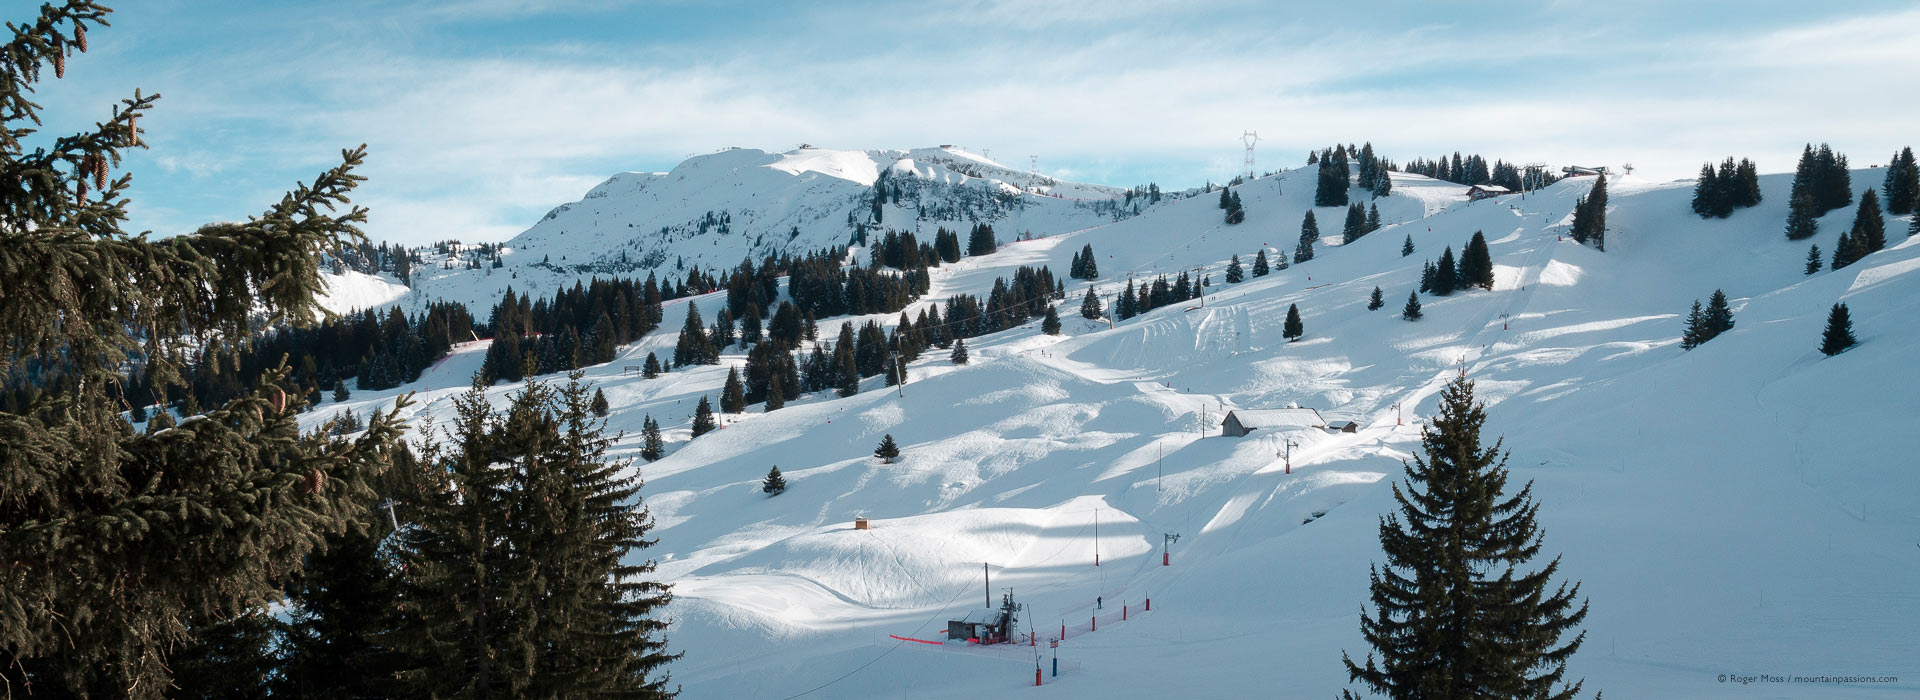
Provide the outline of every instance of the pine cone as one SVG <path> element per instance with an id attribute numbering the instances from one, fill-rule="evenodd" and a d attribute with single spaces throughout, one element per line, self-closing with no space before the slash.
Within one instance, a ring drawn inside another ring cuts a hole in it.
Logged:
<path id="1" fill-rule="evenodd" d="M 62 42 L 57 38 L 53 41 L 53 47 L 52 58 L 56 74 L 56 78 L 64 78 L 65 58 L 65 48 Z"/>
<path id="2" fill-rule="evenodd" d="M 326 477 L 316 466 L 310 472 L 308 476 L 306 485 L 307 493 L 311 495 L 317 495 L 325 485 Z"/>
<path id="3" fill-rule="evenodd" d="M 88 47 L 86 37 L 86 32 L 85 25 L 80 23 L 76 23 L 74 33 L 73 44 L 77 47 L 80 52 L 86 52 Z"/>
<path id="4" fill-rule="evenodd" d="M 129 113 L 128 118 L 129 142 L 131 146 L 140 146 L 139 131 L 137 127 L 137 113 Z"/>
<path id="5" fill-rule="evenodd" d="M 286 409 L 286 392 L 278 387 L 275 387 L 276 393 L 276 411 L 280 414 L 284 414 Z"/>
<path id="6" fill-rule="evenodd" d="M 108 169 L 107 164 L 107 159 L 103 156 L 97 155 L 93 157 L 93 173 L 95 188 L 103 192 L 107 190 Z"/>

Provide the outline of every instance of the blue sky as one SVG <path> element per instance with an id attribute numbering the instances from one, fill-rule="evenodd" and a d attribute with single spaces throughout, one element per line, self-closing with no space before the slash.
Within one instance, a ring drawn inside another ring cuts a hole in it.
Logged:
<path id="1" fill-rule="evenodd" d="M 94 122 L 135 87 L 164 96 L 144 125 L 151 149 L 131 157 L 133 227 L 167 235 L 257 212 L 288 186 L 331 164 L 340 148 L 368 142 L 371 153 L 359 202 L 373 208 L 370 236 L 403 242 L 505 240 L 616 171 L 668 169 L 688 156 L 731 146 L 786 150 L 802 142 L 833 148 L 907 148 L 953 143 L 1019 166 L 1036 154 L 1043 173 L 1084 181 L 1181 187 L 1229 178 L 1240 167 L 1242 130 L 1259 130 L 1259 169 L 1298 166 L 1309 148 L 1366 140 L 1397 161 L 1461 150 L 1521 162 L 1634 164 L 1643 176 L 1680 179 L 1727 155 L 1753 157 L 1765 172 L 1786 171 L 1806 141 L 1830 141 L 1858 167 L 1879 162 L 1920 135 L 1920 8 L 1909 2 L 1388 2 L 1034 2 L 848 3 L 496 0 L 456 3 L 356 0 L 289 2 L 123 0 L 110 28 L 90 34 L 91 51 L 71 62 L 66 79 L 40 86 L 51 133 Z"/>

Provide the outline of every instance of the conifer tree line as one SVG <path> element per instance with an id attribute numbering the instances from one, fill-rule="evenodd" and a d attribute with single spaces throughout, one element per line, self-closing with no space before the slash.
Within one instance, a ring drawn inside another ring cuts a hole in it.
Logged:
<path id="1" fill-rule="evenodd" d="M 802 348 L 802 339 L 813 339 L 811 334 L 771 332 L 766 340 L 750 348 L 745 363 L 738 370 L 739 393 L 736 400 L 731 388 L 736 380 L 732 371 L 722 395 L 721 410 L 739 414 L 749 405 L 766 402 L 769 412 L 804 394 L 832 389 L 844 397 L 858 393 L 860 380 L 884 374 L 889 387 L 904 380 L 901 369 L 931 347 L 948 348 L 961 339 L 1016 327 L 1052 310 L 1051 300 L 1064 298 L 1064 288 L 1045 266 L 1017 268 L 1011 281 L 998 277 L 986 302 L 968 293 L 951 296 L 943 307 L 931 305 L 913 318 L 903 311 L 890 329 L 871 319 L 861 324 L 843 323 L 836 339 Z M 685 338 L 707 337 L 682 331 Z M 690 311 L 690 318 L 697 318 L 697 311 Z"/>
<path id="2" fill-rule="evenodd" d="M 1698 300 L 1694 301 L 1686 322 L 1682 337 L 1682 349 L 1690 350 L 1706 343 L 1734 326 L 1734 321 L 1727 297 L 1722 290 L 1716 289 L 1704 310 Z"/>
<path id="3" fill-rule="evenodd" d="M 342 274 L 346 269 L 368 274 L 378 274 L 382 272 L 389 272 L 404 285 L 412 286 L 411 276 L 413 265 L 422 261 L 418 252 L 407 249 L 398 244 L 361 241 L 342 246 L 338 252 L 326 255 L 325 260 L 335 274 Z"/>
<path id="4" fill-rule="evenodd" d="M 1378 199 L 1391 193 L 1392 187 L 1390 173 L 1398 168 L 1394 164 L 1376 154 L 1370 142 L 1363 144 L 1357 154 L 1357 186 L 1369 192 L 1371 198 Z"/>
<path id="5" fill-rule="evenodd" d="M 247 393 L 258 380 L 276 371 L 284 357 L 291 371 L 276 384 L 280 390 L 305 396 L 310 404 L 318 404 L 322 390 L 345 389 L 344 380 L 355 379 L 363 390 L 385 390 L 417 379 L 423 370 L 446 355 L 454 344 L 472 341 L 475 325 L 464 305 L 438 302 L 429 305 L 425 312 L 410 317 L 396 307 L 383 314 L 368 310 L 328 319 L 304 327 L 283 323 L 233 344 L 204 343 L 196 349 L 174 348 L 170 365 L 180 368 L 180 384 L 167 392 L 168 404 L 185 415 L 199 414 L 201 407 L 216 406 Z M 0 393 L 0 409 L 12 411 L 31 402 L 33 396 L 49 391 L 64 391 L 75 377 L 56 368 L 36 376 L 16 375 L 9 378 L 7 390 Z M 147 407 L 159 403 L 161 394 L 152 378 L 153 363 L 144 359 L 133 366 L 116 386 L 123 387 L 119 400 L 145 413 Z"/>
<path id="6" fill-rule="evenodd" d="M 638 339 L 660 326 L 663 296 L 653 275 L 643 283 L 629 278 L 609 280 L 596 279 L 554 292 L 551 298 L 534 299 L 532 295 L 519 295 L 510 287 L 492 309 L 489 324 L 493 337 L 481 369 L 488 381 L 519 381 L 529 368 L 538 374 L 566 371 L 613 360 L 618 347 Z"/>
<path id="7" fill-rule="evenodd" d="M 1164 274 L 1157 276 L 1153 282 L 1137 284 L 1130 278 L 1114 304 L 1115 320 L 1125 320 L 1167 305 L 1187 301 L 1201 297 L 1204 293 L 1200 280 L 1183 271 L 1170 281 Z"/>
<path id="8" fill-rule="evenodd" d="M 1846 155 L 1835 152 L 1825 142 L 1816 149 L 1812 144 L 1805 145 L 1790 188 L 1786 236 L 1791 240 L 1805 239 L 1817 234 L 1817 223 L 1814 219 L 1853 202 L 1851 179 Z"/>
<path id="9" fill-rule="evenodd" d="M 1352 243 L 1367 234 L 1379 229 L 1381 225 L 1378 209 L 1376 204 L 1361 205 L 1358 201 L 1349 206 L 1343 226 L 1343 242 Z"/>
<path id="10" fill-rule="evenodd" d="M 1348 150 L 1343 144 L 1322 151 L 1317 159 L 1318 166 L 1314 206 L 1318 207 L 1347 206 L 1349 201 L 1349 189 L 1351 185 L 1351 172 L 1348 160 Z"/>
<path id="11" fill-rule="evenodd" d="M 193 640 L 172 653 L 176 697 L 266 698 L 279 697 L 594 697 L 667 698 L 674 694 L 663 668 L 677 657 L 666 648 L 661 610 L 671 599 L 669 587 L 651 579 L 653 562 L 627 563 L 630 554 L 649 547 L 652 521 L 638 495 L 639 481 L 619 475 L 628 465 L 604 454 L 618 436 L 607 436 L 577 372 L 561 386 L 532 382 L 495 413 L 479 383 L 455 401 L 456 419 L 415 454 L 402 444 L 393 454 L 393 467 L 371 483 L 372 511 L 313 554 L 284 586 L 285 615 L 271 617 L 259 601 L 236 616 L 192 622 Z"/>
<path id="12" fill-rule="evenodd" d="M 401 427 L 392 413 L 374 413 L 365 433 L 351 441 L 298 432 L 297 416 L 309 394 L 287 390 L 293 369 L 279 366 L 196 418 L 142 435 L 119 415 L 129 406 L 115 390 L 128 357 L 144 358 L 144 378 L 158 395 L 174 396 L 188 371 L 178 349 L 243 337 L 260 322 L 311 329 L 320 314 L 322 256 L 360 242 L 368 211 L 351 203 L 365 147 L 342 150 L 339 162 L 243 221 L 211 224 L 159 240 L 122 230 L 132 179 L 121 167 L 131 149 L 145 147 L 142 127 L 159 98 L 136 91 L 116 105 L 101 105 L 99 121 L 70 134 L 45 119 L 34 99 L 60 94 L 67 63 L 98 43 L 126 44 L 127 35 L 104 31 L 109 8 L 90 0 L 65 0 L 10 19 L 0 53 L 0 171 L 25 174 L 0 190 L 0 374 L 57 372 L 70 377 L 0 414 L 0 594 L 0 687 L 23 696 L 165 698 L 179 673 L 194 671 L 189 643 L 259 638 L 245 623 L 216 631 L 223 621 L 264 622 L 253 610 L 273 597 L 325 542 L 369 518 L 374 483 L 390 469 Z"/>
<path id="13" fill-rule="evenodd" d="M 1359 662 L 1344 652 L 1342 662 L 1350 681 L 1387 698 L 1433 700 L 1493 698 L 1544 698 L 1570 700 L 1580 695 L 1585 681 L 1566 679 L 1567 664 L 1587 637 L 1579 628 L 1589 610 L 1578 583 L 1555 582 L 1560 562 L 1558 556 L 1542 565 L 1531 564 L 1545 546 L 1530 483 L 1510 492 L 1502 439 L 1486 447 L 1480 436 L 1486 422 L 1485 406 L 1474 400 L 1474 383 L 1463 374 L 1442 389 L 1438 413 L 1422 431 L 1422 449 L 1403 469 L 1403 480 L 1393 486 L 1394 511 L 1380 520 L 1379 537 L 1387 561 L 1370 568 L 1370 610 L 1362 609 L 1361 634 L 1372 650 Z M 1363 697 L 1348 689 L 1340 696 L 1347 700 Z"/>
<path id="14" fill-rule="evenodd" d="M 1069 278 L 1091 280 L 1099 277 L 1097 260 L 1090 243 L 1084 245 L 1081 251 L 1074 254 L 1069 269 Z"/>
<path id="15" fill-rule="evenodd" d="M 1467 186 L 1487 184 L 1505 187 L 1514 191 L 1527 191 L 1544 187 L 1558 181 L 1559 177 L 1542 167 L 1523 168 L 1496 159 L 1491 165 L 1480 155 L 1466 155 L 1456 152 L 1449 158 L 1444 156 L 1434 160 L 1418 159 L 1409 162 L 1400 169 L 1406 172 Z"/>
<path id="16" fill-rule="evenodd" d="M 1576 242 L 1593 244 L 1597 250 L 1605 251 L 1606 210 L 1607 206 L 1607 188 L 1606 173 L 1600 173 L 1588 194 L 1577 201 L 1571 226 L 1571 235 Z"/>
<path id="17" fill-rule="evenodd" d="M 1494 283 L 1493 266 L 1488 245 L 1482 232 L 1477 230 L 1465 246 L 1457 262 L 1450 246 L 1445 248 L 1438 262 L 1429 261 L 1424 265 L 1419 291 L 1439 296 L 1450 296 L 1453 292 L 1476 288 L 1491 290 Z"/>
<path id="18" fill-rule="evenodd" d="M 996 252 L 998 243 L 991 225 L 984 223 L 975 223 L 969 234 L 967 255 L 972 256 L 990 255 Z"/>
<path id="19" fill-rule="evenodd" d="M 1735 209 L 1756 206 L 1761 202 L 1762 196 L 1757 177 L 1757 169 L 1752 161 L 1744 158 L 1737 162 L 1730 156 L 1722 162 L 1717 170 L 1712 163 L 1703 164 L 1692 199 L 1692 211 L 1703 218 L 1727 218 Z"/>

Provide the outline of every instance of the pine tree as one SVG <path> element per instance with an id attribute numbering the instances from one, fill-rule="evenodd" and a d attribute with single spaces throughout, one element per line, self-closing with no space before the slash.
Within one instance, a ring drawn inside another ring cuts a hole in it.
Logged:
<path id="1" fill-rule="evenodd" d="M 1365 234 L 1365 217 L 1364 206 L 1358 202 L 1354 202 L 1347 209 L 1342 232 L 1344 243 L 1350 243 L 1355 241 Z"/>
<path id="2" fill-rule="evenodd" d="M 859 392 L 860 374 L 854 351 L 854 343 L 848 330 L 848 324 L 842 324 L 842 336 L 843 340 L 835 344 L 834 359 L 837 395 L 843 398 L 855 395 Z"/>
<path id="3" fill-rule="evenodd" d="M 1717 199 L 1722 195 L 1722 188 L 1713 165 L 1709 163 L 1703 165 L 1693 195 L 1691 206 L 1692 211 L 1703 219 L 1713 216 L 1717 205 Z"/>
<path id="4" fill-rule="evenodd" d="M 479 387 L 460 399 L 449 445 L 430 444 L 421 461 L 447 467 L 428 471 L 426 493 L 413 508 L 418 516 L 403 538 L 406 589 L 400 597 L 404 627 L 396 637 L 417 665 L 404 674 L 410 697 L 581 697 L 615 692 L 632 697 L 665 698 L 673 694 L 661 669 L 679 656 L 665 652 L 665 620 L 653 617 L 670 598 L 668 585 L 648 580 L 654 564 L 633 554 L 654 544 L 646 536 L 653 524 L 638 496 L 639 481 L 621 475 L 630 464 L 605 457 L 614 440 L 591 415 L 587 391 L 577 372 L 558 390 L 534 381 L 514 397 L 503 415 L 493 416 Z"/>
<path id="5" fill-rule="evenodd" d="M 1797 164 L 1789 195 L 1790 205 L 1797 205 L 1804 199 L 1810 217 L 1817 217 L 1821 212 L 1812 212 L 1813 207 L 1817 206 L 1817 193 L 1820 171 L 1817 157 L 1810 142 L 1803 147 L 1803 152 Z"/>
<path id="6" fill-rule="evenodd" d="M 374 698 L 395 695 L 396 678 L 412 663 L 394 643 L 404 620 L 396 603 L 400 600 L 402 581 L 394 547 L 388 545 L 402 514 L 414 519 L 414 503 L 421 493 L 423 468 L 404 443 L 395 447 L 392 466 L 375 482 L 375 494 L 387 503 L 366 515 L 356 526 L 328 538 L 326 550 L 309 556 L 303 571 L 287 585 L 284 621 L 278 625 L 278 676 L 269 685 L 273 697 Z M 193 687 L 176 679 L 183 688 Z"/>
<path id="7" fill-rule="evenodd" d="M 781 373 L 770 373 L 764 404 L 763 412 L 771 412 L 783 408 L 786 400 Z"/>
<path id="8" fill-rule="evenodd" d="M 1751 160 L 1742 158 L 1736 169 L 1736 182 L 1734 188 L 1737 198 L 1736 205 L 1740 207 L 1750 207 L 1759 205 L 1763 198 L 1758 180 L 1757 167 Z"/>
<path id="9" fill-rule="evenodd" d="M 692 437 L 697 438 L 717 428 L 711 405 L 706 396 L 702 395 L 696 407 L 696 411 L 692 420 Z"/>
<path id="10" fill-rule="evenodd" d="M 956 339 L 954 346 L 950 354 L 950 361 L 956 365 L 964 365 L 968 363 L 969 359 L 967 351 L 965 347 L 963 339 Z"/>
<path id="11" fill-rule="evenodd" d="M 1382 226 L 1377 206 L 1377 204 L 1369 204 L 1367 216 L 1365 223 L 1365 232 L 1369 233 L 1379 230 Z M 1385 177 L 1384 173 L 1381 177 Z"/>
<path id="12" fill-rule="evenodd" d="M 1042 332 L 1048 335 L 1059 335 L 1061 332 L 1061 322 L 1054 305 L 1048 303 L 1042 325 Z"/>
<path id="13" fill-rule="evenodd" d="M 883 439 L 874 452 L 874 456 L 881 459 L 884 464 L 892 464 L 900 456 L 900 451 L 891 434 L 885 434 Z"/>
<path id="14" fill-rule="evenodd" d="M 136 91 L 92 125 L 69 135 L 43 115 L 37 100 L 65 100 L 53 79 L 64 77 L 68 58 L 86 52 L 88 30 L 104 28 L 109 8 L 88 0 L 45 4 L 7 26 L 0 104 L 0 170 L 24 175 L 0 189 L 0 245 L 7 262 L 0 266 L 0 376 L 35 367 L 63 367 L 67 381 L 45 386 L 0 415 L 0 453 L 6 456 L 0 506 L 0 685 L 38 696 L 161 698 L 171 686 L 169 651 L 189 642 L 190 624 L 239 618 L 253 603 L 270 599 L 326 535 L 343 530 L 371 508 L 368 481 L 382 472 L 401 427 L 391 413 L 375 415 L 366 434 L 348 442 L 300 432 L 288 368 L 273 369 L 205 408 L 206 418 L 170 426 L 171 416 L 148 422 L 148 433 L 134 433 L 121 418 L 122 362 L 142 355 L 149 380 L 163 393 L 185 387 L 186 365 L 166 349 L 183 342 L 241 343 L 257 318 L 306 328 L 318 320 L 322 254 L 367 243 L 359 230 L 367 211 L 349 204 L 366 149 L 343 150 L 341 162 L 244 221 L 211 224 L 181 235 L 152 239 L 123 230 L 132 179 L 119 169 L 144 142 L 139 126 L 158 98 Z"/>
<path id="15" fill-rule="evenodd" d="M 1253 277 L 1261 277 L 1267 275 L 1270 271 L 1268 259 L 1263 247 L 1257 251 L 1255 259 L 1252 266 L 1251 271 Z"/>
<path id="16" fill-rule="evenodd" d="M 1510 495 L 1501 440 L 1483 449 L 1480 434 L 1486 419 L 1483 405 L 1473 401 L 1474 384 L 1463 375 L 1442 389 L 1439 413 L 1422 432 L 1423 453 L 1403 468 L 1404 481 L 1392 489 L 1398 511 L 1383 518 L 1378 531 L 1387 562 L 1370 568 L 1371 612 L 1362 611 L 1361 633 L 1372 649 L 1361 664 L 1342 653 L 1349 679 L 1389 698 L 1543 698 L 1570 700 L 1580 694 L 1584 681 L 1565 682 L 1566 664 L 1584 643 L 1585 633 L 1577 629 L 1587 615 L 1587 602 L 1579 597 L 1579 582 L 1554 584 L 1560 561 L 1558 557 L 1537 568 L 1528 566 L 1544 546 L 1530 483 Z M 1342 697 L 1358 698 L 1350 689 Z"/>
<path id="17" fill-rule="evenodd" d="M 1790 199 L 1785 234 L 1789 240 L 1804 240 L 1817 234 L 1818 230 L 1814 202 L 1809 194 L 1797 194 Z"/>
<path id="18" fill-rule="evenodd" d="M 190 625 L 192 637 L 190 642 L 173 650 L 169 659 L 174 683 L 181 688 L 180 692 L 168 694 L 168 698 L 205 698 L 209 700 L 265 700 L 271 696 L 269 689 L 280 664 L 272 649 L 278 623 L 268 615 L 263 605 L 246 611 L 233 618 Z"/>
<path id="19" fill-rule="evenodd" d="M 591 408 L 595 416 L 603 418 L 609 414 L 610 408 L 608 401 L 605 396 L 603 390 L 596 388 L 592 399 Z"/>
<path id="20" fill-rule="evenodd" d="M 1706 320 L 1700 303 L 1696 298 L 1686 320 L 1681 343 L 1683 350 L 1691 350 L 1705 342 L 1702 338 L 1706 331 Z"/>
<path id="21" fill-rule="evenodd" d="M 993 254 L 997 249 L 997 242 L 994 237 L 994 233 L 991 227 L 983 223 L 976 223 L 970 234 L 967 255 L 972 256 L 980 256 Z"/>
<path id="22" fill-rule="evenodd" d="M 1866 255 L 1864 244 L 1859 240 L 1853 237 L 1848 233 L 1843 232 L 1836 242 L 1830 269 L 1839 270 L 1849 266 Z"/>
<path id="23" fill-rule="evenodd" d="M 1302 221 L 1300 238 L 1302 241 L 1317 242 L 1320 237 L 1315 216 L 1312 210 L 1308 210 L 1304 215 Z"/>
<path id="24" fill-rule="evenodd" d="M 730 368 L 721 393 L 719 402 L 720 410 L 725 413 L 744 413 L 746 404 L 745 389 L 737 368 Z"/>
<path id="25" fill-rule="evenodd" d="M 643 378 L 648 379 L 652 379 L 656 378 L 663 372 L 659 361 L 657 357 L 653 352 L 649 352 L 643 366 Z"/>
<path id="26" fill-rule="evenodd" d="M 1828 356 L 1836 355 L 1854 346 L 1858 342 L 1853 333 L 1848 306 L 1843 303 L 1836 303 L 1832 308 L 1823 336 L 1821 351 Z"/>
<path id="27" fill-rule="evenodd" d="M 1404 320 L 1415 321 L 1420 320 L 1423 316 L 1422 308 L 1418 298 L 1417 292 L 1410 292 L 1409 298 L 1403 309 L 1402 315 Z"/>
<path id="28" fill-rule="evenodd" d="M 1099 271 L 1095 256 L 1090 244 L 1084 244 L 1082 251 L 1082 278 L 1090 280 L 1095 279 L 1099 277 Z"/>
<path id="29" fill-rule="evenodd" d="M 336 383 L 332 395 L 333 401 L 337 403 L 346 401 L 350 398 L 350 394 L 345 385 L 343 379 L 336 379 Z"/>
<path id="30" fill-rule="evenodd" d="M 1304 333 L 1304 329 L 1297 305 L 1290 304 L 1283 326 L 1283 336 L 1290 342 L 1297 341 Z"/>
<path id="31" fill-rule="evenodd" d="M 677 341 L 672 359 L 673 365 L 682 367 L 692 364 L 718 364 L 719 351 L 714 341 L 717 333 L 710 337 L 703 324 L 696 303 L 689 301 L 686 319 Z"/>
<path id="32" fill-rule="evenodd" d="M 1819 211 L 1823 213 L 1851 204 L 1853 200 L 1850 172 L 1846 155 L 1835 154 L 1828 145 L 1823 143 L 1816 152 L 1821 175 L 1818 180 L 1819 186 L 1815 193 L 1820 205 Z"/>
<path id="33" fill-rule="evenodd" d="M 1597 178 L 1589 193 L 1578 201 L 1575 208 L 1571 234 L 1574 239 L 1582 244 L 1590 242 L 1599 250 L 1604 251 L 1604 237 L 1606 226 L 1607 189 L 1606 176 L 1603 172 Z"/>
<path id="34" fill-rule="evenodd" d="M 1102 305 L 1094 289 L 1090 286 L 1083 298 L 1081 309 L 1081 315 L 1085 318 L 1091 320 L 1101 318 L 1103 313 Z"/>
<path id="35" fill-rule="evenodd" d="M 1343 148 L 1336 148 L 1331 156 L 1321 158 L 1318 164 L 1318 172 L 1314 205 L 1321 207 L 1344 206 L 1348 205 L 1349 173 Z"/>
<path id="36" fill-rule="evenodd" d="M 1380 287 L 1376 286 L 1373 290 L 1370 296 L 1369 302 L 1366 308 L 1370 311 L 1379 309 L 1384 306 L 1383 293 Z"/>
<path id="37" fill-rule="evenodd" d="M 1383 169 L 1377 176 L 1371 189 L 1370 194 L 1372 198 L 1376 199 L 1385 197 L 1392 193 L 1393 186 L 1388 171 Z"/>
<path id="38" fill-rule="evenodd" d="M 1309 261 L 1313 259 L 1314 254 L 1312 241 L 1303 237 L 1296 246 L 1296 250 L 1293 256 L 1293 262 L 1298 263 Z"/>
<path id="39" fill-rule="evenodd" d="M 1714 183 L 1715 191 L 1711 197 L 1709 214 L 1716 218 L 1727 218 L 1738 205 L 1741 197 L 1738 166 L 1732 157 L 1726 157 L 1716 174 Z"/>
<path id="40" fill-rule="evenodd" d="M 1228 205 L 1224 217 L 1224 223 L 1231 225 L 1236 225 L 1245 221 L 1245 212 L 1240 197 L 1236 192 L 1226 196 Z"/>
<path id="41" fill-rule="evenodd" d="M 1700 342 L 1704 343 L 1733 328 L 1735 323 L 1728 299 L 1722 290 L 1717 289 L 1710 297 L 1703 319 L 1707 332 Z"/>
<path id="42" fill-rule="evenodd" d="M 1401 250 L 1402 257 L 1407 257 L 1411 255 L 1415 252 L 1415 247 L 1411 239 L 1410 233 L 1406 237 Z"/>
<path id="43" fill-rule="evenodd" d="M 1861 195 L 1857 212 L 1850 231 L 1851 237 L 1860 244 L 1866 255 L 1885 249 L 1885 226 L 1875 190 L 1867 189 Z"/>
<path id="44" fill-rule="evenodd" d="M 643 446 L 641 452 L 642 458 L 650 462 L 660 460 L 664 455 L 664 441 L 658 423 L 648 415 L 643 418 Z"/>
<path id="45" fill-rule="evenodd" d="M 1226 269 L 1225 278 L 1227 283 L 1232 284 L 1241 282 L 1244 278 L 1243 269 L 1236 253 L 1230 257 L 1230 261 Z"/>
<path id="46" fill-rule="evenodd" d="M 1479 287 L 1490 291 L 1494 284 L 1494 272 L 1488 245 L 1482 231 L 1476 231 L 1464 251 L 1460 261 L 1461 277 L 1459 283 L 1464 287 Z"/>
<path id="47" fill-rule="evenodd" d="M 1822 260 L 1820 251 L 1816 243 L 1810 247 L 1804 270 L 1805 275 L 1812 275 L 1818 272 L 1822 269 Z"/>
<path id="48" fill-rule="evenodd" d="M 1914 213 L 1916 201 L 1920 201 L 1920 164 L 1917 164 L 1911 147 L 1905 147 L 1890 160 L 1883 181 L 1883 193 L 1886 200 L 1888 213 L 1896 215 Z"/>
<path id="49" fill-rule="evenodd" d="M 776 464 L 771 469 L 763 481 L 762 492 L 772 496 L 776 496 L 784 492 L 787 488 L 786 483 Z"/>
<path id="50" fill-rule="evenodd" d="M 1435 273 L 1431 292 L 1437 296 L 1448 296 L 1459 287 L 1460 281 L 1454 256 L 1449 245 L 1444 249 L 1441 257 L 1435 266 Z"/>

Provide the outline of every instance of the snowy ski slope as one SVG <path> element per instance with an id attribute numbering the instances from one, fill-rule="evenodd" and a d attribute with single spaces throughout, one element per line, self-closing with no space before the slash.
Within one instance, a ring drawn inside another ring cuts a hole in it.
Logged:
<path id="1" fill-rule="evenodd" d="M 1839 698 L 1920 696 L 1920 526 L 1915 348 L 1920 297 L 1920 247 L 1890 218 L 1890 247 L 1845 270 L 1801 275 L 1807 244 L 1782 237 L 1788 175 L 1763 176 L 1764 204 L 1707 222 L 1687 211 L 1692 182 L 1613 181 L 1606 253 L 1563 239 L 1573 205 L 1593 180 L 1579 177 L 1533 194 L 1468 203 L 1462 187 L 1403 174 L 1379 207 L 1388 227 L 1351 243 L 1338 240 L 1342 208 L 1316 209 L 1323 237 L 1315 260 L 1233 286 L 1222 282 L 1229 255 L 1290 254 L 1312 195 L 1313 171 L 1300 170 L 1243 184 L 1247 223 L 1226 227 L 1211 196 L 1180 200 L 1115 223 L 1034 205 L 1016 227 L 1057 234 L 937 270 L 927 305 L 954 293 L 980 294 L 1019 265 L 1049 264 L 1060 276 L 1084 243 L 1098 254 L 1103 293 L 1135 278 L 1198 268 L 1215 282 L 1202 303 L 1176 304 L 1109 327 L 1076 314 L 1085 282 L 1068 286 L 1059 338 L 1028 327 L 968 341 L 972 364 L 957 368 L 929 350 L 900 392 L 871 380 L 855 397 L 807 396 L 772 414 L 726 416 L 723 430 L 689 442 L 687 425 L 699 395 L 715 396 L 738 347 L 718 366 L 679 370 L 652 381 L 622 371 L 652 351 L 670 351 L 685 301 L 668 305 L 665 328 L 586 374 L 606 390 L 629 457 L 646 414 L 666 426 L 672 455 L 638 468 L 661 543 L 647 553 L 676 585 L 671 642 L 687 654 L 671 671 L 692 698 L 965 698 L 1014 693 L 1043 697 L 1329 697 L 1345 684 L 1340 652 L 1366 653 L 1357 628 L 1369 564 L 1382 561 L 1375 530 L 1440 384 L 1464 368 L 1489 404 L 1489 429 L 1505 438 L 1516 480 L 1534 480 L 1549 551 L 1591 600 L 1587 642 L 1570 671 L 1612 697 Z M 514 240 L 530 255 L 564 237 L 612 245 L 632 218 L 640 231 L 694 212 L 640 199 L 681 176 L 759 203 L 799 188 L 864 188 L 883 160 L 832 152 L 731 151 L 695 159 L 668 175 L 620 175 L 594 191 L 625 190 L 622 208 L 583 228 L 595 195 Z M 974 649 L 900 642 L 888 635 L 939 640 L 946 622 L 983 605 L 982 562 L 992 565 L 993 597 L 1011 587 L 1041 645 Z M 1424 321 L 1397 317 L 1426 260 L 1478 231 L 1485 231 L 1496 265 L 1496 289 L 1423 298 Z M 1362 426 L 1357 434 L 1298 433 L 1287 474 L 1279 435 L 1219 436 L 1225 410 L 1297 404 Z M 485 353 L 474 344 L 423 375 L 415 417 L 444 419 Z M 1719 288 L 1732 298 L 1738 326 L 1691 353 L 1677 345 L 1688 305 Z M 1815 350 L 1829 305 L 1848 302 L 1862 345 L 1831 359 Z M 1900 676 L 1901 683 L 1841 685 L 1724 682 L 1721 675 L 1856 674 Z M 1032 690 L 1034 659 L 1063 625 L 1083 627 L 1102 613 L 1098 632 L 1070 631 L 1058 654 L 1072 669 Z M 739 261 L 739 242 L 694 237 L 673 246 L 724 263 Z M 1851 206 L 1821 218 L 1820 248 L 1828 252 L 1853 215 Z M 785 230 L 800 210 L 756 204 L 756 226 Z M 1289 344 L 1279 328 L 1290 303 L 1300 305 L 1307 335 Z M 870 455 L 884 433 L 901 442 L 903 458 L 885 466 Z M 790 490 L 767 499 L 758 480 L 777 463 Z M 396 392 L 357 392 L 347 406 L 360 411 L 389 402 Z M 844 212 L 822 217 L 819 230 L 844 238 Z M 1160 566 L 1163 533 L 1180 533 L 1168 567 Z M 1386 309 L 1364 309 L 1374 285 L 1385 290 Z M 886 167 L 931 168 L 911 152 Z M 1855 184 L 1879 183 L 1880 170 L 1858 170 Z M 549 292 L 522 274 L 515 288 Z"/>

